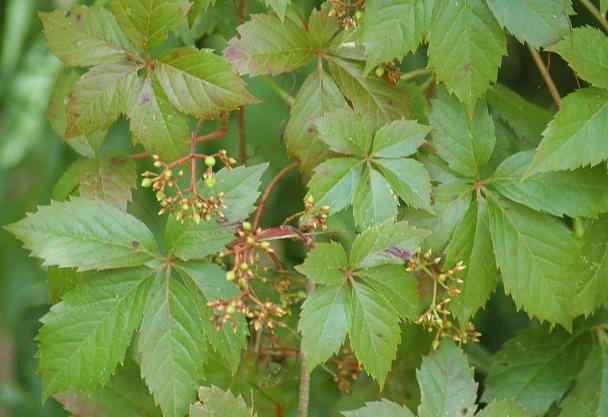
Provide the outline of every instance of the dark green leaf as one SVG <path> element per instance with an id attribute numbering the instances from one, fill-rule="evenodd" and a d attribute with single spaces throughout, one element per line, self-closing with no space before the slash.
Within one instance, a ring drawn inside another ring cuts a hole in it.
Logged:
<path id="1" fill-rule="evenodd" d="M 359 227 L 367 227 L 386 220 L 395 218 L 397 214 L 398 201 L 389 184 L 385 178 L 376 170 L 368 166 L 366 166 L 355 190 L 353 201 L 353 214 L 355 222 Z"/>
<path id="2" fill-rule="evenodd" d="M 328 145 L 330 150 L 339 153 L 359 156 L 363 156 L 370 151 L 372 140 L 372 132 L 370 132 L 364 118 L 349 107 L 347 106 L 335 110 L 317 119 L 314 124 L 318 131 L 321 139 Z"/>
<path id="3" fill-rule="evenodd" d="M 375 161 L 379 170 L 388 182 L 392 190 L 405 202 L 412 207 L 431 211 L 431 179 L 428 172 L 421 163 L 413 159 L 377 159 Z"/>
<path id="4" fill-rule="evenodd" d="M 319 206 L 328 205 L 330 214 L 339 212 L 351 204 L 356 190 L 361 178 L 363 165 L 361 160 L 350 158 L 334 158 L 326 161 L 315 168 L 315 172 L 309 184 L 310 193 Z"/>
<path id="5" fill-rule="evenodd" d="M 316 283 L 326 285 L 339 285 L 346 282 L 346 273 L 349 267 L 347 257 L 342 245 L 336 242 L 319 243 L 308 255 L 304 263 L 296 267 L 297 271 L 306 276 Z"/>

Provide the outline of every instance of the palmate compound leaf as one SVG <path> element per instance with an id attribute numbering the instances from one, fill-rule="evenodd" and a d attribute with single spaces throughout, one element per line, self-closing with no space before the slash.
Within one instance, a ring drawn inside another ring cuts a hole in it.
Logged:
<path id="1" fill-rule="evenodd" d="M 471 417 L 475 414 L 476 407 L 475 403 L 477 388 L 477 384 L 473 378 L 473 369 L 469 366 L 466 355 L 452 342 L 444 339 L 439 348 L 423 359 L 422 366 L 416 373 L 421 392 L 421 400 L 418 410 L 418 417 L 452 417 L 456 416 Z"/>
<path id="2" fill-rule="evenodd" d="M 165 417 L 181 417 L 187 412 L 189 405 L 194 399 L 197 389 L 203 378 L 203 364 L 207 356 L 205 335 L 202 322 L 196 313 L 197 307 L 185 286 L 172 276 L 170 271 L 161 270 L 155 279 L 144 312 L 138 349 L 141 354 L 141 373 L 156 402 L 160 407 Z"/>
<path id="3" fill-rule="evenodd" d="M 608 186 L 608 175 L 604 166 L 580 168 L 572 171 L 560 171 L 544 173 L 523 177 L 534 157 L 534 150 L 515 153 L 507 158 L 496 170 L 492 177 L 490 177 L 491 187 L 512 200 L 537 210 L 543 211 L 558 216 L 567 215 L 573 217 L 597 217 L 600 213 L 608 212 L 608 196 L 604 191 Z"/>
<path id="4" fill-rule="evenodd" d="M 429 67 L 435 68 L 437 80 L 445 83 L 449 91 L 454 93 L 464 105 L 467 114 L 473 115 L 477 100 L 484 94 L 491 82 L 495 81 L 502 58 L 507 52 L 505 35 L 489 9 L 483 0 L 445 1 L 429 36 Z"/>
<path id="5" fill-rule="evenodd" d="M 247 90 L 242 79 L 237 76 L 226 59 L 214 54 L 212 50 L 199 50 L 193 47 L 185 47 L 166 51 L 154 66 L 154 72 L 168 99 L 178 111 L 200 118 L 208 119 L 226 112 L 230 112 L 245 104 L 249 104 L 258 102 Z"/>
<path id="6" fill-rule="evenodd" d="M 191 5 L 190 1 L 186 0 L 112 0 L 111 3 L 113 13 L 124 32 L 129 39 L 142 50 L 148 51 L 152 48 L 161 45 L 168 35 L 168 31 L 173 29 L 180 25 L 186 17 Z"/>
<path id="7" fill-rule="evenodd" d="M 577 75 L 589 82 L 596 87 L 608 88 L 608 37 L 599 29 L 588 26 L 574 28 L 563 40 L 546 49 L 555 52 L 556 52 L 566 60 L 571 68 L 576 71 Z"/>
<path id="8" fill-rule="evenodd" d="M 543 326 L 538 326 L 520 332 L 506 343 L 492 359 L 482 400 L 486 402 L 499 399 L 512 399 L 525 408 L 531 416 L 541 416 L 545 414 L 553 402 L 559 400 L 567 390 L 588 355 L 592 340 L 590 331 L 583 329 L 570 333 L 558 328 L 548 333 Z"/>
<path id="9" fill-rule="evenodd" d="M 5 227 L 23 241 L 25 248 L 31 250 L 33 255 L 43 259 L 45 265 L 56 265 L 62 267 L 76 267 L 79 271 L 94 270 L 139 266 L 156 257 L 158 252 L 155 239 L 150 230 L 138 219 L 104 202 L 90 200 L 83 198 L 73 198 L 68 202 L 60 202 L 52 201 L 50 206 L 40 206 L 38 212 L 16 223 Z"/>
<path id="10" fill-rule="evenodd" d="M 200 387 L 198 393 L 200 400 L 191 405 L 189 412 L 189 417 L 258 417 L 252 410 L 250 410 L 241 396 L 236 397 L 229 391 L 225 391 L 213 386 L 211 387 Z"/>
<path id="11" fill-rule="evenodd" d="M 475 177 L 489 160 L 495 145 L 495 127 L 484 100 L 478 101 L 471 116 L 467 116 L 464 106 L 458 102 L 457 98 L 447 93 L 446 89 L 442 88 L 438 90 L 438 97 L 432 103 L 432 111 L 429 115 L 429 120 L 433 130 L 433 144 L 439 156 L 448 163 L 450 167 L 459 174 L 468 177 Z"/>
<path id="12" fill-rule="evenodd" d="M 555 116 L 543 133 L 543 137 L 533 161 L 525 175 L 548 171 L 569 170 L 589 165 L 593 166 L 608 158 L 608 144 L 602 139 L 608 136 L 608 126 L 605 122 L 608 118 L 608 90 L 591 87 L 577 90 L 564 98 L 561 109 Z"/>
<path id="13" fill-rule="evenodd" d="M 605 345 L 596 345 L 592 349 L 576 379 L 574 386 L 572 389 L 560 404 L 561 412 L 559 417 L 603 417 L 608 415 L 608 350 Z"/>
<path id="14" fill-rule="evenodd" d="M 384 399 L 378 401 L 366 403 L 365 407 L 356 410 L 348 411 L 343 411 L 342 415 L 346 417 L 382 417 L 386 416 L 395 417 L 414 417 L 414 415 L 406 408 L 388 400 Z"/>
<path id="15" fill-rule="evenodd" d="M 36 339 L 40 344 L 38 355 L 40 361 L 38 371 L 42 375 L 44 384 L 43 398 L 59 391 L 70 390 L 89 390 L 104 385 L 110 378 L 119 362 L 122 362 L 127 348 L 131 341 L 133 333 L 140 324 L 144 307 L 155 272 L 145 267 L 135 268 L 100 272 L 90 280 L 79 285 L 64 295 L 62 301 L 51 308 L 50 312 L 41 319 L 43 325 Z"/>
<path id="16" fill-rule="evenodd" d="M 446 257 L 445 264 L 448 268 L 452 268 L 459 262 L 463 262 L 465 266 L 464 270 L 455 275 L 464 281 L 459 288 L 462 293 L 453 299 L 449 307 L 461 324 L 465 325 L 478 309 L 484 306 L 496 287 L 497 269 L 493 251 L 489 225 L 488 209 L 486 200 L 482 198 L 473 201 L 469 209 L 455 230 L 453 237 L 446 249 Z"/>
<path id="17" fill-rule="evenodd" d="M 106 9 L 99 7 L 76 6 L 69 11 L 59 10 L 48 13 L 39 13 L 44 27 L 44 33 L 48 40 L 50 50 L 68 66 L 89 66 L 123 61 L 127 55 L 132 54 L 129 43 L 119 27 L 113 15 Z"/>
<path id="18" fill-rule="evenodd" d="M 488 196 L 490 227 L 496 262 L 501 271 L 505 291 L 512 296 L 518 308 L 523 308 L 529 316 L 561 325 L 567 329 L 571 329 L 571 320 L 575 316 L 573 295 L 577 292 L 578 283 L 575 275 L 580 261 L 580 255 L 573 235 L 564 224 L 554 217 L 536 212 L 529 208 L 506 200 L 491 192 Z"/>
<path id="19" fill-rule="evenodd" d="M 572 25 L 569 18 L 572 8 L 570 0 L 514 0 L 507 2 L 499 0 L 488 0 L 487 2 L 494 15 L 501 25 L 505 27 L 521 42 L 527 42 L 536 48 L 545 47 L 558 41 L 571 30 Z"/>

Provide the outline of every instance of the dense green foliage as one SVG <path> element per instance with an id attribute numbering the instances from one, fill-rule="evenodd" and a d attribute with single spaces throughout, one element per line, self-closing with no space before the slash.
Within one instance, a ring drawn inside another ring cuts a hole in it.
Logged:
<path id="1" fill-rule="evenodd" d="M 145 0 L 84 1 L 54 7 L 41 0 L 7 2 L 0 66 L 3 111 L 0 150 L 3 215 L 0 316 L 0 360 L 14 365 L 0 367 L 0 415 L 60 416 L 65 411 L 79 417 L 345 416 L 444 417 L 608 417 L 608 145 L 608 2 L 583 0 L 334 0 L 319 1 Z"/>

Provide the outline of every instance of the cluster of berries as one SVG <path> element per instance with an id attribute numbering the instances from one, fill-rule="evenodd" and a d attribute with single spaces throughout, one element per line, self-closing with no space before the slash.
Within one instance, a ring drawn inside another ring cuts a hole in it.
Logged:
<path id="1" fill-rule="evenodd" d="M 329 16 L 336 16 L 340 21 L 343 27 L 346 29 L 357 27 L 364 15 L 361 9 L 362 9 L 364 1 L 362 0 L 357 0 L 353 3 L 348 0 L 329 0 L 330 7 Z"/>

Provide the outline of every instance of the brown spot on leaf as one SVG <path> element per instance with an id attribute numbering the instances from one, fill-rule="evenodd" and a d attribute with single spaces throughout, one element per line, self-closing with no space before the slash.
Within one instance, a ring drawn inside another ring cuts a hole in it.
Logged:
<path id="1" fill-rule="evenodd" d="M 132 246 L 134 249 L 138 249 L 140 246 L 140 242 L 135 240 L 133 241 L 132 242 Z"/>
<path id="2" fill-rule="evenodd" d="M 82 12 L 78 12 L 80 13 L 77 13 L 76 18 L 76 20 L 75 18 L 77 24 L 78 24 L 82 23 L 83 19 L 83 15 Z"/>
<path id="3" fill-rule="evenodd" d="M 126 159 L 118 156 L 114 156 L 110 158 L 110 163 L 115 166 L 121 166 L 125 164 L 126 163 Z"/>

